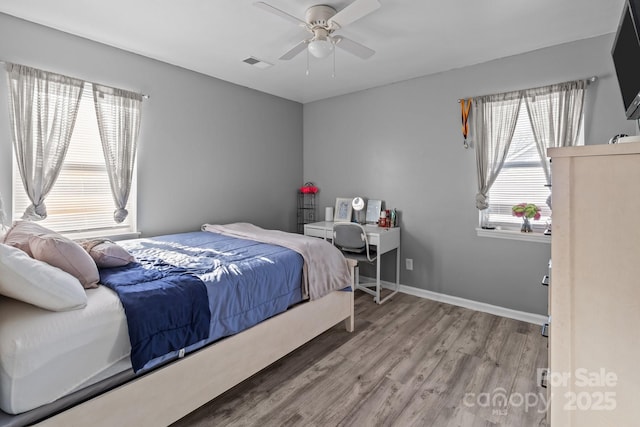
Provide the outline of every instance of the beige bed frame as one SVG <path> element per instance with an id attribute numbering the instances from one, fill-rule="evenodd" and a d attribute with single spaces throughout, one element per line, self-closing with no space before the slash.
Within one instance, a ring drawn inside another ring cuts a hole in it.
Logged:
<path id="1" fill-rule="evenodd" d="M 300 304 L 249 329 L 204 348 L 178 360 L 40 422 L 38 426 L 76 427 L 121 426 L 166 426 L 174 422 L 258 372 L 310 340 L 343 321 L 348 332 L 352 332 L 354 328 L 354 292 L 335 291 L 319 299 Z"/>

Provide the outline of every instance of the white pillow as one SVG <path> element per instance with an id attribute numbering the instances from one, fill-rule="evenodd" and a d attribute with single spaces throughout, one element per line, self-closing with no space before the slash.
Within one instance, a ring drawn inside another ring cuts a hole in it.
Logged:
<path id="1" fill-rule="evenodd" d="M 0 243 L 0 294 L 35 305 L 42 308 L 54 311 L 65 311 L 83 308 L 87 305 L 87 297 L 84 289 L 78 279 L 63 271 L 44 262 L 36 260 L 20 249 Z"/>

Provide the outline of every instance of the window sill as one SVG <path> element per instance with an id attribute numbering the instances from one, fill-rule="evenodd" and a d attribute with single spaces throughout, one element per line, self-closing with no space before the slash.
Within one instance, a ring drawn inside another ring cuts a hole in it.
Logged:
<path id="1" fill-rule="evenodd" d="M 480 228 L 476 228 L 477 236 L 501 239 L 525 241 L 538 243 L 549 244 L 551 243 L 551 235 L 546 235 L 540 232 L 525 233 L 515 230 L 505 230 L 497 229 L 489 230 Z"/>
<path id="2" fill-rule="evenodd" d="M 111 239 L 109 240 L 115 241 L 131 239 L 138 238 L 141 236 L 141 232 L 123 231 L 120 232 L 116 231 L 94 231 L 96 232 L 74 233 L 60 233 L 70 239 L 74 240 L 78 240 L 98 238 Z"/>

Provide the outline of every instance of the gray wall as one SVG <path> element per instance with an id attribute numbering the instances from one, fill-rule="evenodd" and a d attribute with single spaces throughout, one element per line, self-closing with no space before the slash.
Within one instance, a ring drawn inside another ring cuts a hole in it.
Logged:
<path id="1" fill-rule="evenodd" d="M 250 221 L 265 227 L 295 231 L 295 190 L 302 182 L 312 181 L 319 186 L 319 215 L 338 198 L 359 195 L 380 199 L 401 211 L 402 239 L 402 284 L 534 313 L 546 313 L 547 290 L 537 284 L 545 271 L 550 252 L 549 245 L 476 237 L 477 213 L 473 205 L 476 188 L 474 150 L 463 150 L 460 131 L 458 98 L 527 88 L 596 75 L 600 79 L 588 89 L 585 132 L 587 143 L 603 143 L 616 133 L 636 134 L 633 124 L 624 120 L 622 105 L 610 57 L 611 35 L 590 39 L 304 105 L 305 106 L 0 14 L 0 59 L 35 67 L 152 95 L 144 104 L 139 155 L 139 230 L 148 235 L 197 229 L 204 222 Z M 6 100 L 0 105 L 0 152 L 0 191 L 8 205 L 11 200 L 11 151 Z M 393 259 L 385 260 L 384 279 L 393 280 Z M 6 79 L 0 70 L 0 98 L 6 99 Z M 404 258 L 414 258 L 414 271 L 404 270 Z"/>
<path id="2" fill-rule="evenodd" d="M 197 229 L 205 222 L 249 221 L 265 227 L 295 231 L 296 189 L 301 185 L 302 169 L 302 105 L 87 40 L 8 16 L 0 13 L 0 59 L 43 69 L 108 85 L 149 94 L 151 99 L 144 101 L 138 160 L 138 225 L 144 236 Z M 8 206 L 11 201 L 11 148 L 7 101 L 6 74 L 3 66 L 0 75 L 0 192 Z"/>
<path id="3" fill-rule="evenodd" d="M 474 149 L 463 149 L 458 98 L 529 88 L 598 75 L 598 81 L 588 88 L 585 132 L 587 144 L 603 143 L 616 133 L 636 134 L 632 122 L 626 121 L 610 55 L 612 36 L 607 35 L 377 88 L 304 105 L 304 181 L 314 181 L 320 188 L 319 201 L 321 216 L 324 206 L 333 206 L 336 197 L 364 196 L 385 201 L 387 206 L 401 210 L 402 242 L 401 284 L 532 313 L 546 314 L 547 290 L 539 284 L 550 256 L 550 244 L 503 240 L 476 236 L 478 213 L 474 206 L 476 186 Z M 387 257 L 382 279 L 392 281 L 394 277 L 394 257 Z M 414 271 L 404 270 L 404 258 L 414 259 Z M 364 274 L 375 275 L 370 270 Z"/>

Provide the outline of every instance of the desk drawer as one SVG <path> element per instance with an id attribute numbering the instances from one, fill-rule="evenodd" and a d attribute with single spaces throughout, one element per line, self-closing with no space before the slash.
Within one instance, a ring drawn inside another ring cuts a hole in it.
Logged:
<path id="1" fill-rule="evenodd" d="M 323 228 L 311 227 L 305 224 L 304 229 L 304 234 L 307 236 L 317 237 L 325 239 L 330 238 L 332 238 L 332 230 L 330 230 Z"/>
<path id="2" fill-rule="evenodd" d="M 396 248 L 399 248 L 400 244 L 400 228 L 383 228 L 377 227 L 372 230 L 367 230 L 367 235 L 369 240 L 369 244 L 377 247 L 378 253 L 385 253 Z"/>

